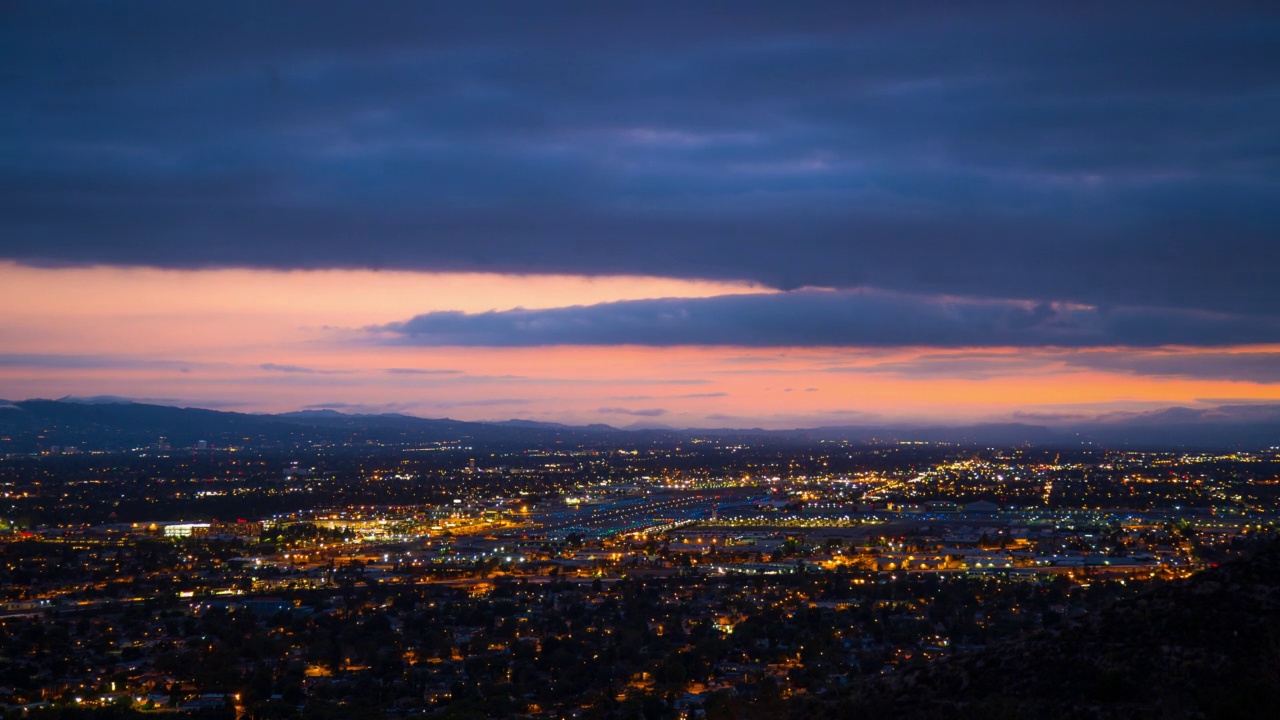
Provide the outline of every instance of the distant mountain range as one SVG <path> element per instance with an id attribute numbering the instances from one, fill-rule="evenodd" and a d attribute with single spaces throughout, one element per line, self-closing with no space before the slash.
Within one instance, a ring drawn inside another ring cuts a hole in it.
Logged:
<path id="1" fill-rule="evenodd" d="M 277 414 L 252 414 L 138 403 L 120 397 L 0 401 L 0 454 L 73 447 L 89 450 L 108 450 L 155 446 L 163 436 L 172 447 L 191 446 L 202 440 L 213 446 L 290 447 L 307 444 L 403 444 L 457 441 L 473 444 L 538 447 L 559 442 L 652 442 L 693 437 L 735 437 L 769 439 L 790 445 L 838 439 L 857 443 L 910 441 L 989 446 L 1079 447 L 1083 444 L 1154 449 L 1256 449 L 1280 445 L 1280 405 L 1225 405 L 1206 409 L 1174 408 L 1142 413 L 1118 413 L 1090 418 L 1066 418 L 1054 423 L 993 423 L 956 426 L 839 426 L 788 430 L 724 429 L 617 428 L 600 424 L 577 426 L 521 420 L 481 422 L 421 418 L 402 414 L 347 414 L 330 408 Z"/>
<path id="2" fill-rule="evenodd" d="M 447 419 L 428 419 L 396 414 L 370 415 L 347 414 L 331 410 L 312 410 L 272 415 L 183 408 L 123 401 L 107 402 L 95 398 L 91 403 L 76 399 L 0 402 L 0 454 L 73 447 L 85 450 L 114 450 L 155 446 L 163 440 L 173 447 L 189 447 L 203 441 L 214 447 L 236 446 L 293 448 L 302 445 L 325 444 L 337 445 L 404 444 L 455 441 L 539 446 L 559 440 L 588 438 L 602 432 L 598 429 L 545 426 L 529 423 L 471 423 Z"/>

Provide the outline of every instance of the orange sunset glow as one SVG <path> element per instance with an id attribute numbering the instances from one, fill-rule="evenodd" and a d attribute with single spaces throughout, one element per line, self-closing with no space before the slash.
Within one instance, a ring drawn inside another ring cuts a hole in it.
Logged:
<path id="1" fill-rule="evenodd" d="M 604 422 L 617 425 L 738 426 L 786 427 L 896 420 L 974 421 L 1078 413 L 1093 414 L 1167 406 L 1280 399 L 1280 384 L 1102 370 L 1072 362 L 1079 356 L 1195 356 L 1209 351 L 1187 348 L 1135 350 L 1115 347 L 1087 349 L 805 347 L 801 348 L 591 346 L 499 347 L 419 347 L 383 343 L 368 329 L 425 312 L 547 308 L 675 296 L 692 298 L 767 291 L 749 284 L 638 277 L 604 278 L 359 271 L 165 270 L 111 268 L 31 268 L 10 263 L 0 267 L 0 301 L 25 311 L 3 319 L 6 359 L 0 370 L 0 397 L 110 395 L 257 412 L 326 407 L 478 420 L 514 417 L 563 422 Z M 1241 357 L 1263 357 L 1280 350 L 1275 345 L 1230 348 Z"/>

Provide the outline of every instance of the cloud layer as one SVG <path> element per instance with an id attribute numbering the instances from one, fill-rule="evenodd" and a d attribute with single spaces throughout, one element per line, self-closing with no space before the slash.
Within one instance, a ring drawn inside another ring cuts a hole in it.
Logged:
<path id="1" fill-rule="evenodd" d="M 645 300 L 539 310 L 518 309 L 483 313 L 433 312 L 376 329 L 392 342 L 442 346 L 640 345 L 661 346 L 710 345 L 803 347 L 808 346 L 927 346 L 950 347 L 993 346 L 1059 346 L 1066 347 L 1195 345 L 1210 346 L 1280 342 L 1280 321 L 1182 310 L 1117 308 L 1107 309 L 1062 304 L 987 300 L 947 299 L 871 291 L 804 290 L 787 293 Z"/>
<path id="2" fill-rule="evenodd" d="M 364 3 L 347 7 L 299 2 L 100 3 L 47 1 L 8 6 L 0 31 L 5 103 L 0 113 L 0 256 L 32 263 L 119 263 L 170 266 L 379 267 L 747 278 L 778 287 L 878 287 L 897 291 L 1280 315 L 1275 269 L 1280 266 L 1280 153 L 1280 15 L 1254 7 L 1175 3 L 945 3 L 607 2 Z"/>

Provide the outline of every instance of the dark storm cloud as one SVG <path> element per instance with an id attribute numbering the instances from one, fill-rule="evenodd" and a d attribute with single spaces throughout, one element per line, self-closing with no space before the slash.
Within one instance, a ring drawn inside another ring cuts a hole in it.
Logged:
<path id="1" fill-rule="evenodd" d="M 901 291 L 1280 314 L 1274 286 L 1280 261 L 1280 20 L 1275 12 L 1243 4 L 1131 3 L 795 3 L 759 2 L 454 3 L 44 2 L 6 3 L 0 30 L 0 129 L 0 256 L 32 263 L 123 263 L 175 266 L 360 267 L 650 274 L 751 279 L 777 286 L 879 287 Z"/>
<path id="2" fill-rule="evenodd" d="M 941 300 L 930 297 L 868 291 L 803 290 L 786 293 L 627 301 L 541 310 L 518 309 L 480 313 L 434 312 L 371 330 L 392 343 L 440 346 L 644 345 L 821 346 L 1057 346 L 1070 347 L 1195 345 L 1212 346 L 1280 341 L 1280 321 L 1182 310 L 1117 308 L 1105 309 L 1057 304 L 986 300 Z"/>

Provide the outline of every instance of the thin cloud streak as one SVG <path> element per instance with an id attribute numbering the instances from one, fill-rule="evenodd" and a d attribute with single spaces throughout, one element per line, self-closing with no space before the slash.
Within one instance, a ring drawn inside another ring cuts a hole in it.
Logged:
<path id="1" fill-rule="evenodd" d="M 634 409 L 622 407 L 600 407 L 596 412 L 605 415 L 623 415 L 641 417 L 658 417 L 666 415 L 669 411 L 663 408 L 654 408 Z"/>
<path id="2" fill-rule="evenodd" d="M 263 371 L 296 374 L 327 375 L 347 374 L 351 371 L 324 369 L 320 369 L 290 364 L 263 363 L 258 366 Z"/>
<path id="3" fill-rule="evenodd" d="M 1256 383 L 1280 383 L 1280 352 L 1255 351 L 1239 352 L 1166 352 L 1152 353 L 1082 353 L 1062 358 L 1067 365 L 1095 370 L 1130 373 L 1147 376 L 1222 379 Z"/>

